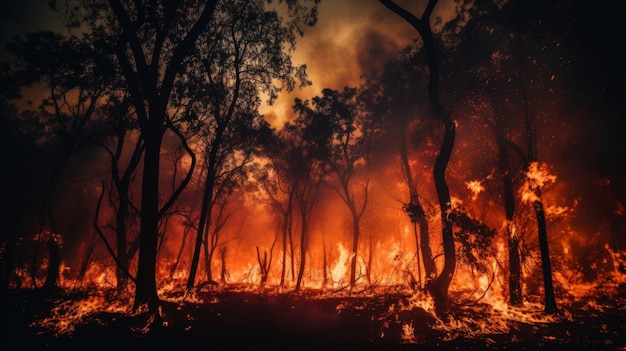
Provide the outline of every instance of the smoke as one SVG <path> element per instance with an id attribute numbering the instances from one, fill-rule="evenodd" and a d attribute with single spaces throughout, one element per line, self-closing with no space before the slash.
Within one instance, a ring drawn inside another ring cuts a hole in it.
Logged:
<path id="1" fill-rule="evenodd" d="M 381 73 L 385 64 L 399 56 L 400 50 L 409 45 L 417 36 L 417 32 L 402 19 L 375 0 L 362 1 L 354 0 L 333 1 L 322 1 L 319 6 L 319 20 L 315 26 L 307 29 L 303 37 L 299 38 L 293 57 L 295 65 L 306 64 L 309 79 L 313 82 L 312 86 L 291 92 L 283 92 L 273 106 L 263 106 L 262 113 L 272 115 L 269 120 L 273 126 L 280 127 L 285 122 L 295 118 L 291 109 L 294 98 L 309 99 L 320 94 L 323 89 L 328 88 L 339 90 L 346 86 L 360 86 L 366 74 Z M 442 10 L 448 9 L 450 5 L 441 5 Z"/>

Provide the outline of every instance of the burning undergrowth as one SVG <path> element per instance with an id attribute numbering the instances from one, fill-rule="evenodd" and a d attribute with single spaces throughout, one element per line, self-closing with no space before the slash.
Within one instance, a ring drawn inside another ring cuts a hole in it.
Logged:
<path id="1" fill-rule="evenodd" d="M 622 322 L 626 314 L 626 285 L 623 278 L 618 276 L 580 294 L 561 295 L 559 314 L 545 315 L 541 300 L 530 297 L 520 306 L 512 306 L 489 294 L 474 303 L 452 304 L 446 317 L 436 315 L 432 298 L 422 292 L 399 286 L 335 291 L 315 289 L 305 289 L 298 293 L 275 287 L 259 289 L 257 285 L 235 284 L 213 287 L 190 294 L 171 288 L 160 292 L 162 300 L 157 313 L 150 313 L 144 305 L 133 311 L 131 298 L 119 298 L 113 289 L 82 291 L 59 291 L 44 296 L 37 290 L 11 291 L 8 296 L 3 331 L 4 340 L 15 340 L 25 349 L 66 349 L 144 346 L 192 345 L 203 340 L 218 349 L 239 350 L 290 347 L 309 349 L 345 349 L 352 346 L 367 349 L 566 349 L 575 345 L 589 349 L 622 350 L 626 349 L 625 328 Z M 451 294 L 451 301 L 464 301 L 463 292 Z"/>

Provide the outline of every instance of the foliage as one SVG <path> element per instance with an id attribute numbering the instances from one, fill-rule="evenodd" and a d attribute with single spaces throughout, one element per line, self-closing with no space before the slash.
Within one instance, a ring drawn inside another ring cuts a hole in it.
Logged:
<path id="1" fill-rule="evenodd" d="M 485 272 L 487 268 L 484 263 L 490 254 L 489 248 L 493 239 L 496 235 L 497 231 L 489 227 L 480 221 L 470 216 L 466 211 L 461 208 L 455 207 L 449 215 L 455 227 L 454 236 L 459 245 L 457 253 L 459 259 L 469 265 L 473 268 L 482 272 Z"/>

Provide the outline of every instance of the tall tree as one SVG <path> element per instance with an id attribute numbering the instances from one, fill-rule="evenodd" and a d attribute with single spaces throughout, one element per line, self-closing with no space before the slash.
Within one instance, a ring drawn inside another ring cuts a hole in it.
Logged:
<path id="1" fill-rule="evenodd" d="M 168 129 L 176 133 L 177 126 L 170 117 L 170 108 L 180 104 L 173 95 L 174 87 L 187 68 L 186 62 L 192 53 L 199 36 L 208 28 L 217 4 L 217 0 L 203 1 L 194 1 L 187 3 L 172 2 L 154 3 L 93 0 L 64 3 L 68 23 L 78 27 L 101 31 L 110 36 L 116 48 L 116 60 L 129 92 L 145 150 L 142 170 L 139 249 L 134 308 L 147 304 L 151 311 L 156 311 L 159 301 L 156 282 L 156 265 L 160 218 L 168 210 L 187 183 L 182 180 L 179 186 L 163 204 L 159 184 L 161 146 L 164 134 Z"/>
<path id="2" fill-rule="evenodd" d="M 444 250 L 444 265 L 442 271 L 427 287 L 435 302 L 436 310 L 441 314 L 446 313 L 448 305 L 448 290 L 454 274 L 456 263 L 455 244 L 453 234 L 453 222 L 451 216 L 452 207 L 448 184 L 445 177 L 447 168 L 454 146 L 456 131 L 456 123 L 441 101 L 439 95 L 439 88 L 441 60 L 439 46 L 432 31 L 431 22 L 431 17 L 438 1 L 434 0 L 429 0 L 424 12 L 420 18 L 390 0 L 378 0 L 385 6 L 402 18 L 416 30 L 422 39 L 423 49 L 429 72 L 427 90 L 430 112 L 443 123 L 444 135 L 434 167 L 434 179 L 438 197 L 442 227 L 442 238 Z"/>
<path id="3" fill-rule="evenodd" d="M 399 160 L 402 173 L 406 182 L 408 193 L 408 199 L 403 204 L 403 208 L 413 224 L 413 229 L 416 247 L 416 257 L 418 280 L 420 288 L 422 279 L 421 264 L 423 264 L 425 280 L 429 281 L 438 275 L 431 248 L 429 226 L 423 199 L 418 190 L 421 175 L 414 171 L 411 166 L 411 156 L 413 151 L 429 139 L 431 119 L 425 118 L 420 118 L 420 105 L 424 103 L 422 96 L 416 93 L 422 84 L 421 71 L 414 61 L 411 52 L 406 51 L 401 60 L 388 63 L 380 77 L 371 78 L 364 92 L 373 118 L 380 118 L 383 132 L 380 136 L 380 140 L 375 142 L 394 145 Z"/>
<path id="4" fill-rule="evenodd" d="M 541 169 L 538 156 L 538 132 L 541 128 L 558 96 L 555 92 L 565 87 L 558 85 L 556 77 L 567 77 L 564 68 L 574 60 L 568 51 L 578 46 L 588 32 L 589 18 L 607 10 L 606 4 L 590 4 L 582 7 L 539 1 L 511 1 L 503 3 L 495 1 L 466 4 L 465 10 L 459 13 L 458 21 L 464 23 L 461 32 L 450 31 L 460 44 L 457 50 L 469 53 L 463 61 L 454 65 L 466 71 L 455 77 L 456 81 L 474 76 L 465 82 L 475 88 L 472 99 L 489 105 L 492 111 L 483 114 L 493 115 L 488 123 L 494 132 L 498 156 L 498 166 L 501 174 L 509 249 L 509 280 L 510 302 L 516 305 L 522 303 L 521 272 L 518 248 L 520 244 L 515 224 L 512 220 L 516 208 L 513 192 L 512 178 L 518 175 L 524 178 L 523 192 L 533 209 L 536 221 L 544 282 L 545 308 L 548 314 L 556 311 L 545 210 L 541 198 Z M 572 28 L 564 33 L 561 28 Z M 577 87 L 588 84 L 570 84 Z"/>
<path id="5" fill-rule="evenodd" d="M 484 123 L 491 129 L 495 143 L 495 161 L 500 183 L 502 205 L 504 212 L 504 224 L 503 229 L 508 249 L 508 279 L 509 301 L 511 305 L 518 306 L 522 304 L 522 278 L 519 231 L 515 224 L 516 206 L 516 185 L 515 180 L 521 177 L 525 157 L 518 144 L 524 140 L 517 140 L 524 133 L 518 129 L 521 125 L 517 117 L 522 104 L 511 97 L 519 95 L 518 85 L 510 83 L 516 79 L 517 74 L 512 54 L 511 37 L 516 34 L 506 26 L 512 20 L 506 6 L 502 8 L 497 2 L 485 1 L 460 7 L 456 17 L 445 25 L 443 35 L 447 37 L 446 41 L 453 44 L 451 49 L 458 53 L 449 57 L 450 65 L 453 69 L 448 72 L 448 79 L 456 82 L 457 89 L 451 94 L 456 94 L 455 100 L 467 114 L 481 116 Z"/>
<path id="6" fill-rule="evenodd" d="M 533 176 L 537 171 L 538 164 L 537 141 L 531 119 L 530 102 L 528 96 L 528 85 L 532 86 L 531 79 L 526 74 L 525 69 L 526 57 L 531 56 L 524 51 L 528 40 L 528 32 L 536 29 L 532 28 L 533 24 L 524 21 L 520 17 L 520 13 L 536 13 L 542 9 L 543 5 L 536 2 L 530 2 L 521 4 L 514 4 L 511 11 L 514 25 L 517 32 L 514 36 L 514 42 L 513 56 L 517 65 L 517 75 L 521 91 L 520 95 L 525 125 L 526 145 L 526 166 L 529 191 L 535 194 L 531 201 L 536 216 L 544 286 L 544 309 L 547 314 L 557 313 L 557 307 L 552 278 L 552 271 L 549 251 L 546 219 L 541 194 L 541 189 L 544 179 L 538 179 Z"/>

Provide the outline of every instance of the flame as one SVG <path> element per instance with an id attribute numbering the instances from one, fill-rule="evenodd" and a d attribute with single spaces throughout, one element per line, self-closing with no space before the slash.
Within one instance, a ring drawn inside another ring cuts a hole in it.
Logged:
<path id="1" fill-rule="evenodd" d="M 331 275 L 333 283 L 333 288 L 337 288 L 343 285 L 345 275 L 348 270 L 350 260 L 352 256 L 350 252 L 341 244 L 343 243 L 337 243 L 337 247 L 339 251 L 339 256 L 333 267 L 331 269 Z"/>
<path id="2" fill-rule="evenodd" d="M 100 294 L 95 295 L 91 295 L 81 299 L 64 301 L 52 308 L 49 316 L 31 323 L 31 327 L 40 327 L 51 331 L 53 335 L 58 336 L 70 334 L 75 331 L 76 327 L 87 321 L 93 321 L 90 317 L 99 312 L 105 312 L 122 314 L 126 315 L 131 313 L 130 307 L 121 300 L 109 301 L 104 294 Z"/>
<path id="3" fill-rule="evenodd" d="M 531 162 L 526 173 L 525 186 L 522 187 L 522 195 L 521 197 L 524 202 L 531 203 L 539 200 L 537 194 L 537 190 L 543 188 L 543 187 L 556 182 L 557 176 L 551 173 L 550 168 L 546 163 Z"/>
<path id="4" fill-rule="evenodd" d="M 485 190 L 484 186 L 482 185 L 482 181 L 478 180 L 473 180 L 465 183 L 467 188 L 472 192 L 472 201 L 475 201 L 480 193 Z"/>
<path id="5" fill-rule="evenodd" d="M 412 321 L 411 323 L 405 324 L 402 325 L 403 334 L 402 335 L 402 343 L 407 344 L 416 344 L 417 342 L 416 338 L 415 337 L 415 332 Z"/>

